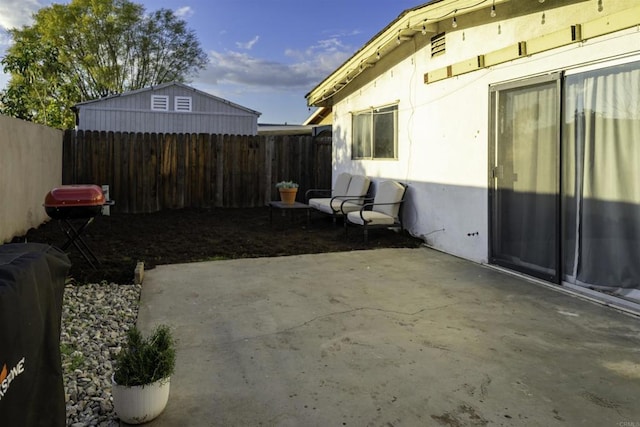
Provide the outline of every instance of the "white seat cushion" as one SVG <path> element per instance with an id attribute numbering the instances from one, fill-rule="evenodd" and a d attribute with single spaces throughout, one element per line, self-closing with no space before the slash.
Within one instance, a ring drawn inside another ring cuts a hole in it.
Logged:
<path id="1" fill-rule="evenodd" d="M 367 223 L 367 225 L 393 225 L 395 222 L 394 217 L 388 215 L 380 212 L 372 211 L 363 211 L 362 215 Z M 347 217 L 348 221 L 353 224 L 364 225 L 364 222 L 359 212 L 348 212 Z"/>
<path id="2" fill-rule="evenodd" d="M 362 206 L 362 204 L 357 203 L 349 201 L 347 201 L 339 204 L 338 207 L 342 212 L 347 213 L 360 210 Z M 334 202 L 334 207 L 336 204 L 334 200 Z"/>
<path id="3" fill-rule="evenodd" d="M 330 215 L 337 214 L 341 215 L 341 205 L 345 212 L 349 212 L 358 210 L 362 207 L 360 204 L 354 203 L 348 201 L 343 204 L 341 200 L 337 199 L 333 199 L 333 207 L 331 204 L 332 199 L 328 198 L 318 198 L 314 199 L 309 199 L 309 206 L 322 212 Z"/>
<path id="4" fill-rule="evenodd" d="M 352 176 L 346 173 L 341 173 L 336 180 L 336 188 L 333 193 L 338 197 L 332 198 L 313 198 L 308 201 L 308 205 L 312 208 L 324 213 L 331 215 L 342 215 L 341 207 L 345 213 L 359 210 L 364 202 L 364 197 L 369 189 L 370 181 L 369 177 L 356 175 Z M 348 180 L 348 187 L 345 192 L 340 195 L 337 190 Z M 350 199 L 348 201 L 342 202 L 346 199 Z"/>
<path id="5" fill-rule="evenodd" d="M 406 188 L 399 183 L 394 181 L 383 181 L 378 186 L 374 200 L 374 204 L 372 210 L 385 214 L 394 218 L 398 216 L 398 212 L 400 207 L 399 203 L 402 199 Z M 384 204 L 377 206 L 374 205 L 379 203 Z"/>
<path id="6" fill-rule="evenodd" d="M 352 177 L 349 173 L 343 172 L 337 176 L 331 195 L 332 197 L 337 196 L 342 196 L 347 194 L 348 188 Z"/>
<path id="7" fill-rule="evenodd" d="M 367 194 L 370 184 L 370 179 L 365 176 L 355 175 L 351 177 L 348 189 L 346 194 L 347 198 L 363 197 Z"/>
<path id="8" fill-rule="evenodd" d="M 309 206 L 317 210 L 327 214 L 333 214 L 334 212 L 330 206 L 331 198 L 318 198 L 314 199 L 310 199 L 309 202 Z"/>
<path id="9" fill-rule="evenodd" d="M 327 203 L 332 199 L 328 198 L 311 198 L 313 199 L 309 199 L 308 204 L 310 207 L 318 209 L 320 205 Z"/>

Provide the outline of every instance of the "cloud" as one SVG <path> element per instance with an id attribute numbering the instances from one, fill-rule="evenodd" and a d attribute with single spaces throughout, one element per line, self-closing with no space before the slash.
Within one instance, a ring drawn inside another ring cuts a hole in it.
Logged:
<path id="1" fill-rule="evenodd" d="M 20 28 L 25 25 L 30 25 L 32 22 L 32 14 L 34 13 L 43 6 L 38 0 L 2 0 L 0 3 L 0 28 L 5 29 Z"/>
<path id="2" fill-rule="evenodd" d="M 223 84 L 232 84 L 272 90 L 309 90 L 337 68 L 350 55 L 344 52 L 335 51 L 315 56 L 307 56 L 298 52 L 290 54 L 298 60 L 290 64 L 255 57 L 243 52 L 236 52 L 232 51 L 224 52 L 210 51 L 210 63 L 200 74 L 196 80 L 206 85 Z"/>
<path id="3" fill-rule="evenodd" d="M 185 6 L 177 9 L 176 9 L 174 13 L 175 13 L 176 17 L 183 19 L 188 18 L 194 15 L 194 13 L 193 9 L 189 6 Z"/>
<path id="4" fill-rule="evenodd" d="M 259 38 L 259 36 L 255 36 L 253 39 L 246 43 L 236 42 L 236 46 L 241 49 L 247 50 L 251 50 L 254 45 L 258 42 Z"/>
<path id="5" fill-rule="evenodd" d="M 291 61 L 278 61 L 253 55 L 243 51 L 222 51 L 210 50 L 209 55 L 209 63 L 196 79 L 200 83 L 207 85 L 235 85 L 245 90 L 251 86 L 252 90 L 277 91 L 286 91 L 293 90 L 306 91 L 311 89 L 346 61 L 353 53 L 352 47 L 344 43 L 338 36 L 323 39 L 306 48 L 300 49 L 286 49 L 283 54 Z M 257 35 L 253 40 L 245 44 L 235 43 L 239 49 L 250 50 L 259 39 Z"/>
<path id="6" fill-rule="evenodd" d="M 333 58 L 337 57 L 345 59 L 345 55 L 347 55 L 348 50 L 348 46 L 344 45 L 340 40 L 336 38 L 317 41 L 317 44 L 309 47 L 304 50 L 289 49 L 285 50 L 285 55 L 298 60 L 303 61 L 307 58 L 315 58 L 319 60 L 326 57 Z M 335 63 L 336 67 L 340 65 Z"/>
<path id="7" fill-rule="evenodd" d="M 331 38 L 342 38 L 359 36 L 362 32 L 362 31 L 358 29 L 353 29 L 355 30 L 326 30 L 322 32 L 325 34 L 329 34 L 330 39 Z"/>
<path id="8" fill-rule="evenodd" d="M 31 25 L 33 21 L 32 15 L 43 6 L 38 0 L 0 0 L 0 57 L 4 57 L 6 53 L 6 49 L 11 45 L 12 39 L 7 30 L 17 28 L 21 28 L 26 25 Z M 6 87 L 10 78 L 9 74 L 4 73 L 0 66 L 0 88 Z"/>
<path id="9" fill-rule="evenodd" d="M 344 51 L 346 47 L 339 38 L 334 37 L 328 39 L 320 40 L 317 45 L 311 47 L 310 50 L 313 51 L 323 51 L 327 52 Z"/>

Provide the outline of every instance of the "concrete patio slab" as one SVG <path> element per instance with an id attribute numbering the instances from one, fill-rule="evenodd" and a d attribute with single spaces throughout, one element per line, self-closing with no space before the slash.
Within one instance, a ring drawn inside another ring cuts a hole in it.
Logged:
<path id="1" fill-rule="evenodd" d="M 483 266 L 425 248 L 415 249 L 386 249 L 273 258 L 233 260 L 162 266 L 146 272 L 138 323 L 144 331 L 164 322 L 173 328 L 179 347 L 168 407 L 150 426 L 513 426 L 640 426 L 640 319 Z"/>

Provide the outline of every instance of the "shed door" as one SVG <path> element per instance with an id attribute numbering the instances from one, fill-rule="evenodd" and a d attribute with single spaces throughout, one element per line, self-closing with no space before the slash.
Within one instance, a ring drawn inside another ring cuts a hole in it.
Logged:
<path id="1" fill-rule="evenodd" d="M 559 167 L 560 145 L 559 137 L 560 97 L 560 75 L 552 75 L 491 88 L 491 110 L 490 195 L 490 262 L 558 283 L 559 225 Z"/>

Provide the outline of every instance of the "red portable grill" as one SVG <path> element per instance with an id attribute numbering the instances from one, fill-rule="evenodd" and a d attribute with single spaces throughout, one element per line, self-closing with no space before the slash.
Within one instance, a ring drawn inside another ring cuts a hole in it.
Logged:
<path id="1" fill-rule="evenodd" d="M 53 189 L 46 195 L 44 205 L 47 215 L 53 219 L 57 219 L 62 230 L 67 237 L 67 241 L 60 247 L 64 252 L 72 243 L 93 268 L 97 268 L 94 261 L 99 265 L 99 261 L 81 236 L 97 215 L 101 213 L 103 205 L 112 205 L 114 201 L 106 201 L 101 188 L 96 185 L 64 185 Z M 80 227 L 75 227 L 71 220 L 82 220 Z"/>

